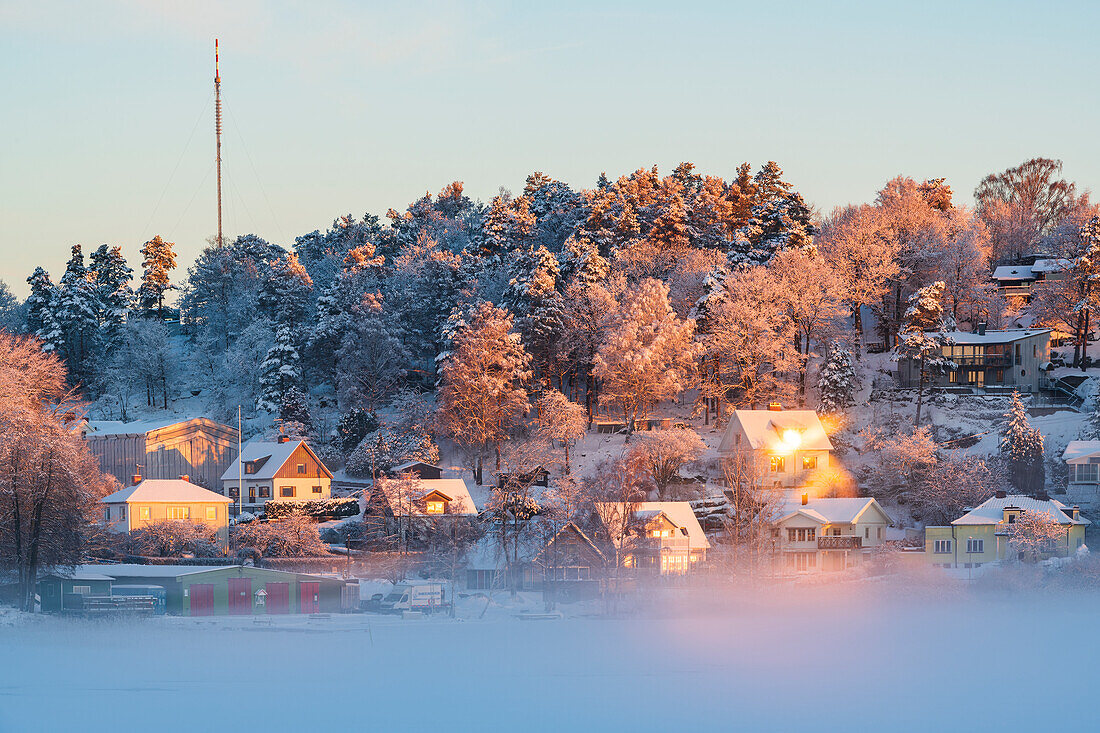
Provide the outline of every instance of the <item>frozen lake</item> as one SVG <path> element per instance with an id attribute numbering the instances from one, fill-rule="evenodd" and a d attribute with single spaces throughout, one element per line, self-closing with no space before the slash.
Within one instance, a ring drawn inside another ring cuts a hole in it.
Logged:
<path id="1" fill-rule="evenodd" d="M 1088 730 L 1094 723 L 1095 655 L 1100 649 L 1100 594 L 1081 592 L 1049 596 L 905 588 L 892 583 L 786 590 L 709 592 L 702 603 L 664 605 L 641 618 L 520 621 L 504 615 L 461 621 L 350 616 L 321 621 L 287 618 L 281 627 L 261 627 L 249 620 L 223 619 L 205 624 L 185 619 L 91 622 L 45 618 L 0 628 L 0 731 L 215 730 L 516 730 L 805 730 L 826 731 L 1043 729 Z"/>

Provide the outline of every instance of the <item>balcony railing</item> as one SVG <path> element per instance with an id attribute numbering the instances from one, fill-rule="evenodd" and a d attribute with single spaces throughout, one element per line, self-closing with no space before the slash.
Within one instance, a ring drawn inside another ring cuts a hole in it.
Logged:
<path id="1" fill-rule="evenodd" d="M 647 536 L 640 539 L 638 544 L 639 548 L 652 549 L 668 548 L 675 549 L 685 549 L 690 547 L 690 537 L 682 536 L 664 537 L 651 537 Z"/>
<path id="2" fill-rule="evenodd" d="M 984 367 L 1003 368 L 1013 366 L 1012 356 L 1008 354 L 995 354 L 956 356 L 946 357 L 960 367 Z"/>
<path id="3" fill-rule="evenodd" d="M 862 537 L 856 536 L 834 536 L 827 535 L 818 537 L 817 544 L 819 550 L 852 550 L 861 549 L 862 545 Z"/>

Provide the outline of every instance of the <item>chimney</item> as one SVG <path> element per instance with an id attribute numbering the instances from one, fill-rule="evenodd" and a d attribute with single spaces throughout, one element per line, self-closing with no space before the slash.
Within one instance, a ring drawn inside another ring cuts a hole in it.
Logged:
<path id="1" fill-rule="evenodd" d="M 1008 496 L 1007 495 L 1006 491 L 1002 490 L 998 490 L 995 494 L 995 498 L 1002 499 L 1006 498 Z"/>
<path id="2" fill-rule="evenodd" d="M 189 476 L 188 474 L 184 474 L 179 476 L 179 480 L 187 482 L 189 482 Z"/>
<path id="3" fill-rule="evenodd" d="M 782 411 L 782 407 L 781 403 L 777 402 L 771 402 L 768 406 L 768 411 Z"/>
<path id="4" fill-rule="evenodd" d="M 977 331 L 978 335 L 985 335 L 987 328 L 987 322 L 979 322 L 977 325 Z"/>
<path id="5" fill-rule="evenodd" d="M 1080 510 L 1078 505 L 1073 505 L 1071 509 L 1071 518 L 1074 520 L 1079 520 L 1080 516 Z"/>
<path id="6" fill-rule="evenodd" d="M 290 438 L 289 436 L 284 434 L 280 434 L 278 437 L 278 442 L 279 444 L 283 444 L 289 442 Z"/>
<path id="7" fill-rule="evenodd" d="M 804 506 L 808 505 L 808 493 L 803 493 L 801 496 L 801 504 Z"/>
<path id="8" fill-rule="evenodd" d="M 138 485 L 142 480 L 142 475 L 136 473 L 131 476 L 131 485 Z"/>

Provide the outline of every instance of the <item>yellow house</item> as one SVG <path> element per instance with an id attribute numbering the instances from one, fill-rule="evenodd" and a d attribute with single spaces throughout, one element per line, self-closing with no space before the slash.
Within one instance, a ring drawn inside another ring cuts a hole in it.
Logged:
<path id="1" fill-rule="evenodd" d="M 281 434 L 277 441 L 251 440 L 243 446 L 241 456 L 232 461 L 221 477 L 223 493 L 240 504 L 244 511 L 260 512 L 268 501 L 313 501 L 331 498 L 331 486 L 332 474 L 306 443 Z M 242 482 L 244 489 L 240 491 L 239 486 Z"/>
<path id="2" fill-rule="evenodd" d="M 1046 514 L 1061 526 L 1065 533 L 1049 549 L 1049 555 L 1064 557 L 1076 552 L 1084 543 L 1085 528 L 1092 522 L 1081 516 L 1078 506 L 1069 507 L 1054 499 L 1041 499 L 1020 495 L 1010 495 L 998 491 L 995 496 L 952 522 L 950 526 L 931 526 L 925 528 L 925 557 L 934 565 L 950 568 L 968 568 L 979 567 L 985 563 L 1019 558 L 1019 554 L 1012 548 L 1010 541 L 1011 528 L 1021 514 L 1031 512 Z"/>
<path id="3" fill-rule="evenodd" d="M 206 525 L 216 530 L 219 544 L 224 548 L 228 540 L 228 524 L 230 499 L 189 482 L 186 475 L 174 480 L 162 479 L 144 479 L 135 475 L 135 484 L 99 500 L 103 508 L 101 522 L 110 532 L 129 533 L 156 522 L 171 520 L 188 521 Z"/>
<path id="4" fill-rule="evenodd" d="M 623 566 L 658 575 L 683 575 L 693 570 L 705 561 L 710 544 L 688 501 L 669 502 L 601 503 L 596 505 L 596 512 L 608 530 L 612 541 L 620 550 Z"/>
<path id="5" fill-rule="evenodd" d="M 804 493 L 797 502 L 792 502 L 782 509 L 776 524 L 777 528 L 776 547 L 779 570 L 785 572 L 841 571 L 860 564 L 868 553 L 886 540 L 886 529 L 893 524 L 893 519 L 874 498 L 825 498 L 811 499 Z"/>
<path id="6" fill-rule="evenodd" d="M 784 410 L 775 402 L 766 410 L 734 410 L 718 449 L 719 455 L 728 459 L 742 455 L 751 461 L 755 484 L 772 486 L 797 487 L 803 485 L 812 473 L 830 467 L 833 447 L 816 412 L 811 410 Z"/>

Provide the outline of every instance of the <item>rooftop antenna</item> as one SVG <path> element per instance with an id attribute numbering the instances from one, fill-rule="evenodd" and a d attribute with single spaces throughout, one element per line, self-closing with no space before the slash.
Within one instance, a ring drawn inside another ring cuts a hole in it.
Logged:
<path id="1" fill-rule="evenodd" d="M 223 243 L 222 214 L 222 176 L 221 167 L 222 163 L 221 152 L 222 118 L 222 111 L 220 97 L 220 81 L 219 58 L 218 39 L 215 39 L 215 73 L 214 84 L 215 88 L 216 142 L 217 188 L 217 213 L 218 219 L 217 246 L 221 247 Z"/>

